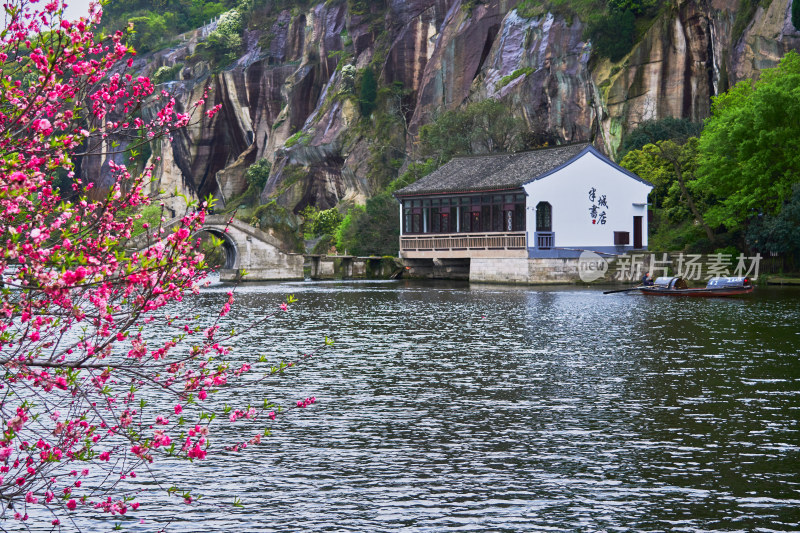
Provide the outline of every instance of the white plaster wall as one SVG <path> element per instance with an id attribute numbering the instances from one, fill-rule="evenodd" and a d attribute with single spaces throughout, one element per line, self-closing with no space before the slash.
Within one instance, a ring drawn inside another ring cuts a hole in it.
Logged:
<path id="1" fill-rule="evenodd" d="M 614 231 L 627 231 L 630 235 L 630 245 L 633 245 L 633 216 L 643 216 L 643 246 L 647 247 L 647 197 L 651 187 L 625 174 L 592 153 L 588 152 L 569 165 L 541 179 L 531 182 L 524 186 L 526 197 L 528 243 L 533 244 L 536 223 L 535 210 L 537 203 L 545 201 L 552 205 L 552 230 L 555 234 L 555 246 L 559 248 L 586 248 L 614 246 Z M 598 198 L 605 194 L 609 209 L 599 208 L 606 211 L 607 219 L 606 224 L 592 224 L 590 209 L 592 202 L 589 197 L 589 190 L 594 187 Z"/>

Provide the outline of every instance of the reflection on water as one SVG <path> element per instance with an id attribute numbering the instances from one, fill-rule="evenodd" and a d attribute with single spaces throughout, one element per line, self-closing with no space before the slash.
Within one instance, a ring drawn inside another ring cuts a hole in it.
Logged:
<path id="1" fill-rule="evenodd" d="M 699 531 L 703 530 L 782 531 L 797 529 L 800 522 L 800 301 L 798 292 L 760 290 L 748 299 L 670 299 L 575 288 L 521 288 L 402 281 L 249 285 L 241 287 L 232 320 L 246 323 L 271 312 L 286 294 L 294 293 L 300 300 L 291 312 L 240 339 L 237 351 L 244 359 L 267 353 L 272 360 L 305 351 L 327 334 L 336 340 L 334 348 L 283 380 L 239 393 L 246 399 L 318 397 L 319 404 L 281 420 L 266 445 L 199 464 L 162 467 L 175 482 L 189 482 L 207 494 L 239 494 L 244 508 L 186 506 L 169 499 L 161 501 L 176 530 L 267 531 Z M 209 289 L 191 304 L 193 313 L 218 308 L 227 288 Z M 130 528 L 152 529 L 152 522 Z"/>

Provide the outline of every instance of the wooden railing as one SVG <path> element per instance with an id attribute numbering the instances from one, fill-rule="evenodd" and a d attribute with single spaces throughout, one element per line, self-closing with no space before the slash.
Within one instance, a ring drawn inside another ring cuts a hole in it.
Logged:
<path id="1" fill-rule="evenodd" d="M 536 243 L 536 247 L 541 250 L 548 250 L 553 248 L 554 244 L 554 232 L 535 232 Z"/>
<path id="2" fill-rule="evenodd" d="M 526 249 L 526 240 L 524 231 L 513 233 L 462 234 L 414 235 L 404 235 L 400 237 L 400 251 L 428 251 L 435 250 L 439 251 L 458 250 L 501 250 Z"/>

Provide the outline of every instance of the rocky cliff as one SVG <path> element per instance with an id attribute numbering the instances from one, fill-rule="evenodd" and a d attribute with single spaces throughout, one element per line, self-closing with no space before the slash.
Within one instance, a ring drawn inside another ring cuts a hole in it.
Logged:
<path id="1" fill-rule="evenodd" d="M 222 103 L 222 110 L 211 119 L 204 117 L 178 136 L 153 149 L 161 159 L 158 187 L 197 196 L 212 194 L 231 203 L 247 189 L 246 169 L 264 157 L 272 163 L 272 172 L 260 195 L 261 203 L 273 198 L 296 213 L 308 204 L 324 209 L 343 203 L 362 203 L 378 186 L 369 174 L 383 135 L 392 134 L 413 155 L 416 130 L 441 110 L 458 108 L 468 102 L 490 98 L 502 100 L 536 132 L 561 142 L 590 141 L 613 156 L 623 136 L 645 120 L 674 116 L 698 121 L 708 116 L 712 97 L 742 79 L 756 77 L 763 68 L 773 67 L 788 50 L 800 48 L 800 32 L 790 23 L 791 0 L 773 0 L 767 8 L 759 7 L 740 35 L 732 35 L 739 0 L 676 0 L 660 14 L 622 62 L 614 63 L 593 56 L 583 21 L 546 12 L 530 19 L 519 16 L 515 0 L 493 0 L 466 6 L 459 0 L 388 0 L 373 3 L 367 12 L 350 13 L 346 2 L 321 2 L 305 10 L 261 13 L 262 26 L 251 24 L 244 36 L 245 50 L 237 61 L 218 73 L 194 55 L 197 47 L 213 28 L 203 28 L 185 36 L 173 47 L 139 59 L 136 68 L 151 75 L 162 67 L 174 67 L 178 79 L 164 84 L 185 108 L 209 86 L 208 107 Z M 389 132 L 361 117 L 355 80 L 368 66 L 375 70 L 379 87 L 384 87 L 383 106 L 395 119 Z M 409 160 L 397 153 L 390 158 L 396 169 Z"/>

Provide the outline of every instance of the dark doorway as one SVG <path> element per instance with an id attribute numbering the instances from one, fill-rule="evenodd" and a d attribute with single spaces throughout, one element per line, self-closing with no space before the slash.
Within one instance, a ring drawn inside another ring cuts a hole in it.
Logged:
<path id="1" fill-rule="evenodd" d="M 634 249 L 641 249 L 643 246 L 642 242 L 643 234 L 643 216 L 633 216 L 633 245 Z"/>

